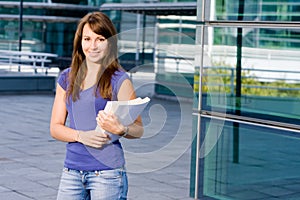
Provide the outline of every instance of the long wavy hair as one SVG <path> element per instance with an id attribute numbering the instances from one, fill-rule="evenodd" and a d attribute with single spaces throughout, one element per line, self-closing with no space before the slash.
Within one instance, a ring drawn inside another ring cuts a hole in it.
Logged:
<path id="1" fill-rule="evenodd" d="M 95 95 L 100 94 L 104 98 L 112 99 L 112 94 L 111 79 L 115 71 L 122 69 L 118 61 L 117 37 L 117 33 L 115 28 L 112 22 L 107 15 L 101 12 L 93 12 L 86 15 L 79 21 L 75 35 L 73 43 L 73 50 L 72 57 L 71 68 L 69 76 L 69 86 L 67 92 L 67 100 L 70 96 L 74 102 L 79 99 L 79 94 L 81 90 L 85 77 L 87 73 L 86 59 L 82 49 L 82 34 L 84 25 L 89 24 L 89 25 L 93 32 L 106 38 L 108 41 L 107 53 L 102 60 L 102 65 L 105 69 L 104 71 L 99 70 L 97 77 L 96 87 L 95 91 Z"/>

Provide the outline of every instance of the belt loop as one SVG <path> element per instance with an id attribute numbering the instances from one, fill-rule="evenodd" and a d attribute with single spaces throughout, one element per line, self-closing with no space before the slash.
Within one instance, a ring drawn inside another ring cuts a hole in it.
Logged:
<path id="1" fill-rule="evenodd" d="M 63 170 L 66 172 L 69 172 L 69 168 L 65 167 L 64 168 Z"/>

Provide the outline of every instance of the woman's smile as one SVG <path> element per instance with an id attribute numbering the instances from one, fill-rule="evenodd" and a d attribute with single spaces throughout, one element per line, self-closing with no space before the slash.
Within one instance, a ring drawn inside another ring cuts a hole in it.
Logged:
<path id="1" fill-rule="evenodd" d="M 82 43 L 82 48 L 87 60 L 94 63 L 99 63 L 104 57 L 105 56 L 108 45 L 108 42 L 106 38 L 101 35 L 97 34 L 90 28 L 89 24 L 86 24 L 83 29 L 83 35 L 81 43 Z"/>

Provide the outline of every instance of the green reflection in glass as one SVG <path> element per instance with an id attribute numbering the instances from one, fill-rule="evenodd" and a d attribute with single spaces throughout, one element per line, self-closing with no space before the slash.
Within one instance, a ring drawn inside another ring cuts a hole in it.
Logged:
<path id="1" fill-rule="evenodd" d="M 282 131 L 278 131 L 273 129 L 262 128 L 251 126 L 247 126 L 240 124 L 239 153 L 240 158 L 238 163 L 233 163 L 233 142 L 232 138 L 233 124 L 228 123 L 223 127 L 222 134 L 214 148 L 205 158 L 204 172 L 204 195 L 221 199 L 237 199 L 235 200 L 248 199 L 251 195 L 251 199 L 269 199 L 273 198 L 284 199 L 299 199 L 300 179 L 299 171 L 300 163 L 300 155 L 294 152 L 299 148 L 300 140 L 298 135 Z M 206 132 L 206 137 L 210 135 L 215 135 L 214 131 Z M 209 121 L 206 120 L 205 126 L 208 126 Z"/>
<path id="2" fill-rule="evenodd" d="M 252 21 L 252 20 L 261 21 L 299 21 L 299 13 L 300 9 L 298 0 L 280 0 L 282 1 L 274 0 L 248 0 L 244 2 L 246 3 L 245 10 L 243 15 L 245 20 Z M 238 8 L 239 0 L 215 0 L 216 20 L 237 20 L 238 15 L 237 12 Z"/>

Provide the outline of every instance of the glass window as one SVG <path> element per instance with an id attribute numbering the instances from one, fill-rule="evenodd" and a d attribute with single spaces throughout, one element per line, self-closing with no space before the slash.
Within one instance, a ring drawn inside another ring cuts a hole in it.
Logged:
<path id="1" fill-rule="evenodd" d="M 224 124 L 224 122 L 216 120 L 210 120 L 203 118 L 203 123 L 202 130 L 205 135 L 205 139 L 202 145 L 207 147 L 201 149 L 200 155 L 202 155 L 204 160 L 203 183 L 203 195 L 219 199 L 234 199 L 238 200 L 245 199 L 280 199 L 299 199 L 300 179 L 299 171 L 300 163 L 300 155 L 294 152 L 300 146 L 299 134 L 285 131 L 268 128 L 263 128 L 255 126 L 228 122 Z"/>
<path id="2" fill-rule="evenodd" d="M 214 37 L 214 44 L 206 46 L 208 50 L 204 58 L 204 62 L 209 64 L 204 66 L 203 87 L 203 109 L 214 109 L 211 107 L 225 107 L 227 113 L 235 114 L 236 110 L 239 110 L 241 115 L 264 119 L 270 119 L 276 121 L 299 124 L 300 114 L 300 72 L 299 65 L 300 61 L 299 54 L 299 50 L 295 48 L 300 42 L 300 38 L 294 37 L 296 39 L 291 39 L 288 33 L 300 31 L 297 29 L 255 28 L 246 28 L 241 30 L 243 37 L 239 39 L 243 46 L 240 48 L 241 54 L 238 54 L 238 48 L 236 44 L 238 43 L 237 28 L 228 27 L 226 28 L 206 28 L 213 29 Z M 241 71 L 237 67 L 239 62 Z M 242 80 L 238 83 L 238 76 Z M 210 36 L 208 35 L 208 41 Z"/>
<path id="3" fill-rule="evenodd" d="M 192 130 L 197 136 L 193 142 L 191 150 L 191 196 L 198 195 L 198 198 L 242 200 L 247 199 L 300 199 L 299 186 L 300 177 L 298 172 L 300 157 L 297 153 L 299 144 L 300 106 L 300 72 L 299 68 L 300 60 L 299 53 L 300 39 L 299 34 L 300 30 L 299 19 L 299 1 L 251 0 L 215 0 L 213 5 L 206 5 L 206 20 L 201 20 L 197 29 L 196 42 L 199 54 L 196 59 L 194 82 L 194 113 L 193 127 L 198 127 Z M 202 15 L 198 11 L 198 20 Z"/>
<path id="4" fill-rule="evenodd" d="M 238 20 L 238 16 L 241 16 L 240 20 L 251 21 L 253 20 L 258 21 L 299 21 L 299 0 L 280 0 L 282 1 L 274 0 L 246 0 L 242 1 L 232 0 L 215 0 L 215 9 L 216 13 L 215 18 L 217 20 Z"/>

